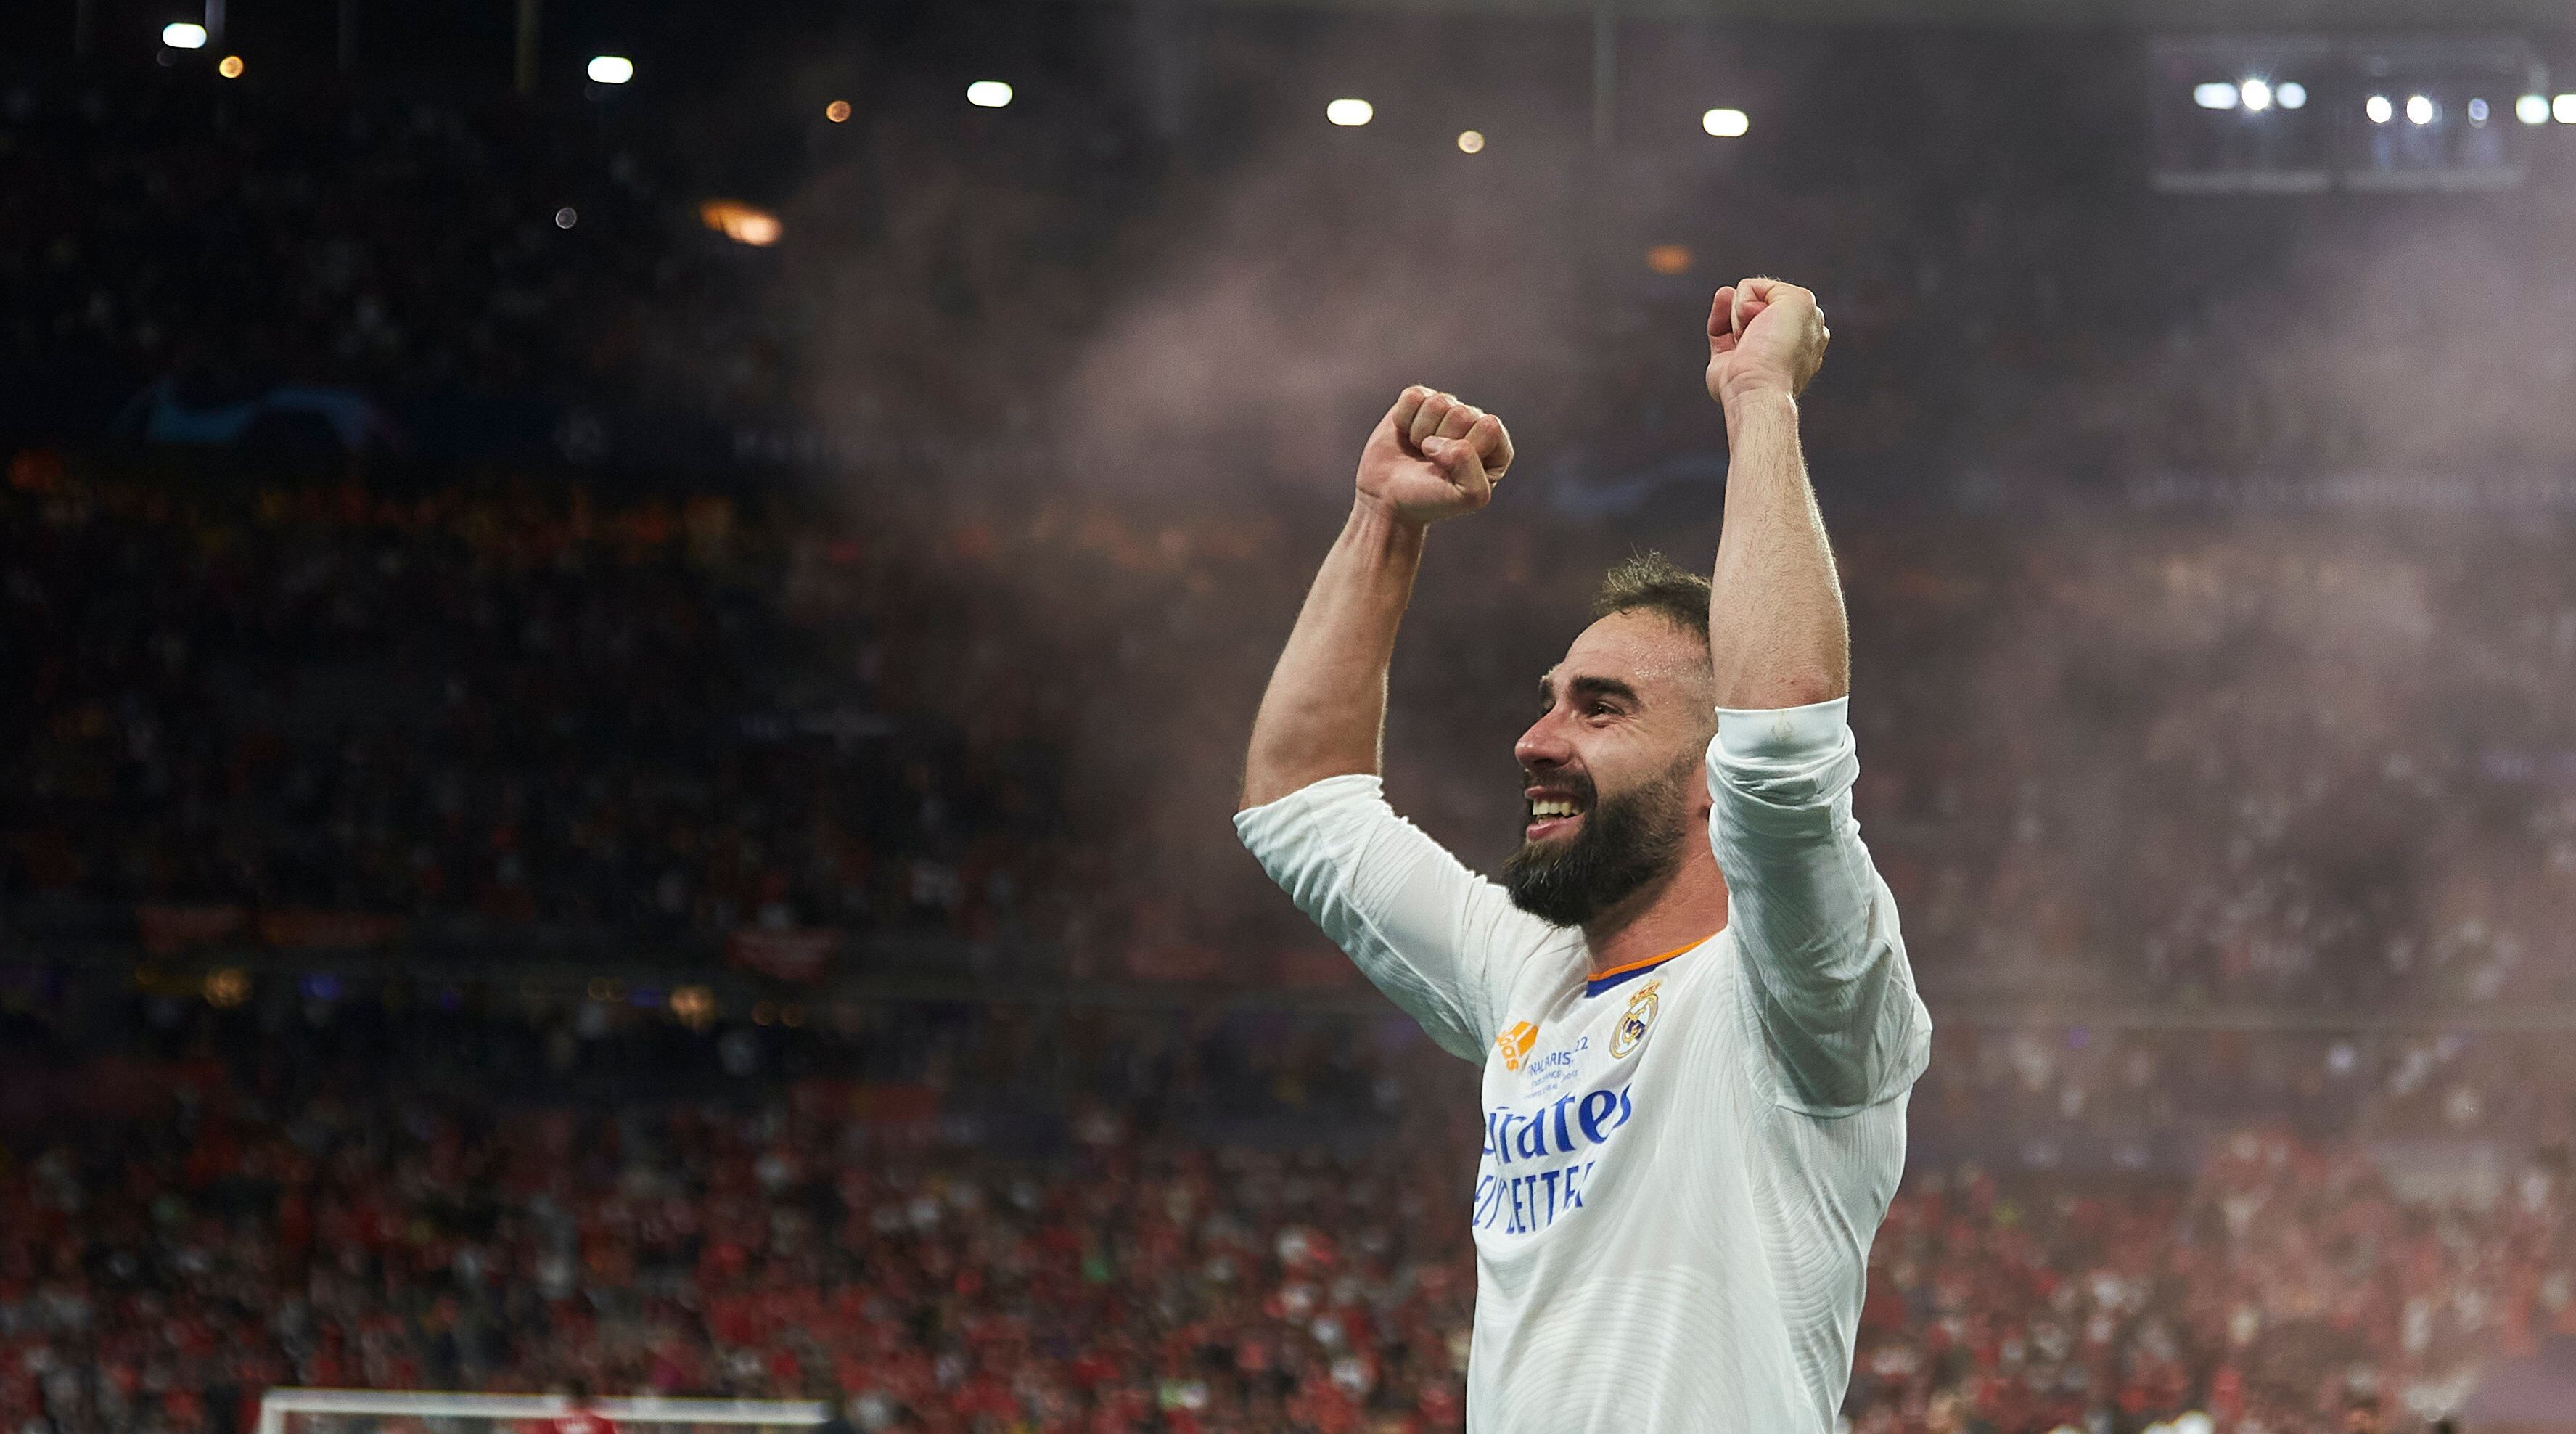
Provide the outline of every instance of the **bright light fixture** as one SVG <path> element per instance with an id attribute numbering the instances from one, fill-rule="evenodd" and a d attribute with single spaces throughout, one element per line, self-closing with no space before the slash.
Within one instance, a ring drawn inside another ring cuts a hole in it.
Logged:
<path id="1" fill-rule="evenodd" d="M 825 116 L 829 122 L 837 124 L 847 122 L 853 110 L 846 100 L 835 99 L 825 106 Z"/>
<path id="2" fill-rule="evenodd" d="M 1732 108 L 1713 108 L 1705 112 L 1702 118 L 1703 129 L 1709 135 L 1719 137 L 1741 137 L 1749 131 L 1749 118 L 1744 110 Z"/>
<path id="3" fill-rule="evenodd" d="M 598 55 L 589 60 L 586 69 L 587 77 L 593 82 L 606 85 L 624 85 L 632 80 L 635 68 L 630 58 L 616 55 Z"/>
<path id="4" fill-rule="evenodd" d="M 1470 129 L 1461 132 L 1457 138 L 1456 143 L 1459 150 L 1464 153 L 1471 154 L 1479 153 L 1485 147 L 1486 141 L 1480 131 Z"/>
<path id="5" fill-rule="evenodd" d="M 1326 108 L 1326 117 L 1331 124 L 1344 127 L 1366 126 L 1373 118 L 1373 106 L 1367 100 L 1356 98 L 1340 98 L 1330 101 Z"/>
<path id="6" fill-rule="evenodd" d="M 238 79 L 245 71 L 245 63 L 239 55 L 227 55 L 218 63 L 217 71 L 220 76 L 227 79 Z"/>
<path id="7" fill-rule="evenodd" d="M 755 247 L 765 247 L 776 243 L 783 231 L 781 223 L 773 214 L 735 200 L 720 199 L 708 201 L 701 206 L 701 220 L 707 227 L 736 242 Z"/>
<path id="8" fill-rule="evenodd" d="M 995 80 L 980 80 L 969 84 L 966 90 L 966 99 L 970 105 L 982 108 L 1003 108 L 1010 104 L 1014 95 L 1013 87 L 1006 82 Z"/>
<path id="9" fill-rule="evenodd" d="M 2483 98 L 2472 98 L 2465 109 L 2472 126 L 2483 126 L 2488 122 L 2491 111 L 2488 101 Z"/>
<path id="10" fill-rule="evenodd" d="M 578 222 L 577 210 L 570 206 L 564 206 L 555 211 L 553 221 L 558 229 L 571 230 Z"/>
<path id="11" fill-rule="evenodd" d="M 2195 104 L 2202 108 L 2216 110 L 2227 110 L 2235 108 L 2240 99 L 2239 86 L 2230 83 L 2212 81 L 2199 84 L 2194 87 L 2193 96 Z"/>
<path id="12" fill-rule="evenodd" d="M 2270 108 L 2275 98 L 2274 90 L 2269 83 L 2259 78 L 2248 78 L 2238 87 L 2243 107 L 2250 112 L 2260 112 Z"/>
<path id="13" fill-rule="evenodd" d="M 2429 97 L 2420 94 L 2409 97 L 2406 103 L 2405 112 L 2410 123 L 2419 126 L 2429 125 L 2435 119 L 2436 109 Z"/>
<path id="14" fill-rule="evenodd" d="M 2390 100 L 2385 95 L 2371 95 L 2364 105 L 2366 117 L 2374 124 L 2384 124 L 2390 121 L 2394 114 L 2394 109 Z"/>
<path id="15" fill-rule="evenodd" d="M 2561 93 L 2553 98 L 2551 112 L 2557 123 L 2576 125 L 2576 93 Z"/>
<path id="16" fill-rule="evenodd" d="M 173 49 L 193 50 L 204 48 L 208 42 L 208 32 L 203 25 L 191 22 L 173 22 L 165 26 L 161 33 L 161 40 L 164 46 Z"/>
<path id="17" fill-rule="evenodd" d="M 2536 94 L 2525 94 L 2516 101 L 2516 116 L 2521 123 L 2534 126 L 2546 123 L 2550 117 L 2550 104 L 2547 97 Z"/>
<path id="18" fill-rule="evenodd" d="M 2276 86 L 2273 93 L 2275 102 L 2284 110 L 2296 110 L 2304 108 L 2308 100 L 2308 91 L 2302 83 L 2295 81 L 2287 81 Z"/>

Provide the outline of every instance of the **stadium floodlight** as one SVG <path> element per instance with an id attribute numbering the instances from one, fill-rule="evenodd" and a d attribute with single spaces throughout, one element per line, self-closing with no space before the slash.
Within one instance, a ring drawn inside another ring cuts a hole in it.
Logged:
<path id="1" fill-rule="evenodd" d="M 825 106 L 825 115 L 828 121 L 835 124 L 845 123 L 852 115 L 852 108 L 846 100 L 835 99 Z"/>
<path id="2" fill-rule="evenodd" d="M 636 68 L 630 58 L 617 55 L 598 55 L 589 60 L 586 69 L 587 77 L 593 82 L 605 85 L 624 85 L 632 80 Z"/>
<path id="3" fill-rule="evenodd" d="M 170 49 L 195 50 L 204 48 L 210 42 L 206 26 L 192 22 L 174 22 L 165 25 L 161 33 L 161 43 Z"/>
<path id="4" fill-rule="evenodd" d="M 2436 107 L 2429 97 L 2419 94 L 2408 97 L 2405 110 L 2408 121 L 2412 124 L 2422 126 L 2431 124 L 2436 117 Z"/>
<path id="5" fill-rule="evenodd" d="M 737 200 L 718 199 L 708 201 L 701 206 L 701 219 L 705 226 L 738 243 L 754 247 L 766 247 L 777 242 L 783 232 L 783 226 L 775 215 Z"/>
<path id="6" fill-rule="evenodd" d="M 2516 101 L 2516 115 L 2519 121 L 2529 127 L 2548 123 L 2551 107 L 2548 97 L 2537 94 L 2525 94 Z"/>
<path id="7" fill-rule="evenodd" d="M 217 73 L 222 77 L 228 79 L 238 79 L 245 71 L 245 62 L 238 54 L 225 56 L 217 65 Z"/>
<path id="8" fill-rule="evenodd" d="M 1704 131 L 1711 136 L 1728 138 L 1741 137 L 1749 131 L 1749 117 L 1744 110 L 1733 108 L 1713 108 L 1703 112 L 1702 123 Z"/>
<path id="9" fill-rule="evenodd" d="M 2260 78 L 2248 78 L 2239 85 L 2239 93 L 2243 107 L 2250 112 L 2261 112 L 2270 108 L 2274 102 L 2275 94 L 2271 85 Z"/>
<path id="10" fill-rule="evenodd" d="M 2213 81 L 2199 84 L 2194 87 L 2193 96 L 2194 103 L 2202 108 L 2214 110 L 2228 110 L 2236 107 L 2241 98 L 2239 86 L 2230 83 Z"/>
<path id="11" fill-rule="evenodd" d="M 2366 100 L 2364 108 L 2366 116 L 2372 124 L 2386 124 L 2393 118 L 2394 109 L 2390 100 L 2384 95 L 2372 95 Z"/>
<path id="12" fill-rule="evenodd" d="M 2273 99 L 2283 110 L 2298 110 L 2304 108 L 2308 100 L 2308 91 L 2302 83 L 2295 81 L 2286 81 L 2273 88 Z"/>
<path id="13" fill-rule="evenodd" d="M 1480 153 L 1487 143 L 1481 132 L 1473 129 L 1461 131 L 1456 140 L 1457 148 L 1463 153 L 1472 154 Z"/>
<path id="14" fill-rule="evenodd" d="M 969 84 L 966 90 L 966 98 L 969 104 L 976 107 L 996 109 L 1006 107 L 1011 103 L 1014 96 L 1013 87 L 1006 82 L 995 80 L 980 80 Z"/>
<path id="15" fill-rule="evenodd" d="M 2488 122 L 2491 111 L 2488 101 L 2483 98 L 2472 98 L 2466 108 L 2468 119 L 2473 126 L 2483 126 Z"/>
<path id="16" fill-rule="evenodd" d="M 2552 115 L 2558 123 L 2576 125 L 2576 93 L 2561 93 L 2554 97 L 2551 108 Z"/>
<path id="17" fill-rule="evenodd" d="M 1357 127 L 1369 124 L 1374 116 L 1373 105 L 1364 99 L 1346 97 L 1331 100 L 1326 107 L 1326 117 L 1331 124 L 1342 127 Z"/>

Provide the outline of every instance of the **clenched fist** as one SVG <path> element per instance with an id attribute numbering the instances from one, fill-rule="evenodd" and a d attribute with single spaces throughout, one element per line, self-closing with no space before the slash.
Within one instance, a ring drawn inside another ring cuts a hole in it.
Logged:
<path id="1" fill-rule="evenodd" d="M 1708 322 L 1710 353 L 1705 382 L 1712 397 L 1730 408 L 1744 396 L 1774 390 L 1796 397 L 1819 370 L 1831 335 L 1813 292 L 1778 280 L 1755 277 L 1717 291 Z"/>
<path id="2" fill-rule="evenodd" d="M 1416 385 L 1405 389 L 1369 438 L 1358 467 L 1357 488 L 1362 499 L 1377 504 L 1401 521 L 1420 525 L 1483 508 L 1515 458 L 1511 439 L 1501 419 L 1443 392 Z"/>

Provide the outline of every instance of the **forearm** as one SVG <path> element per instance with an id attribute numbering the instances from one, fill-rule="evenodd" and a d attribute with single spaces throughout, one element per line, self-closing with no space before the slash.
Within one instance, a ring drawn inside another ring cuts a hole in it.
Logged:
<path id="1" fill-rule="evenodd" d="M 1265 693 L 1252 731 L 1240 800 L 1243 809 L 1264 805 L 1330 776 L 1379 771 L 1387 677 L 1395 639 L 1418 570 L 1424 542 L 1424 526 L 1399 520 L 1363 497 L 1320 568 Z"/>
<path id="2" fill-rule="evenodd" d="M 1727 405 L 1730 457 L 1722 530 L 1712 582 L 1711 657 L 1719 707 L 1775 710 L 1845 697 L 1849 688 L 1847 623 L 1835 564 L 1803 462 L 1796 401 L 1786 391 L 1745 394 Z"/>

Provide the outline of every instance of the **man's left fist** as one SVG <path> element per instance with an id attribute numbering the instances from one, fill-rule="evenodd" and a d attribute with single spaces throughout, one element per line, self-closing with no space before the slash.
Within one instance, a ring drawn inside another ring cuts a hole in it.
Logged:
<path id="1" fill-rule="evenodd" d="M 1712 397 L 1730 408 L 1746 396 L 1774 390 L 1796 398 L 1820 368 L 1831 335 L 1813 292 L 1775 279 L 1755 277 L 1717 291 L 1708 322 L 1710 353 L 1705 382 Z"/>

